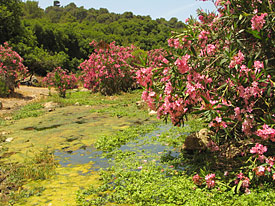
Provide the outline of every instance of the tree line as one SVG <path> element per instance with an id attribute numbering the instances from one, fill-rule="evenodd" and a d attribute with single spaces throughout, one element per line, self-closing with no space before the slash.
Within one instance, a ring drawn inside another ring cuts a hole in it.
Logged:
<path id="1" fill-rule="evenodd" d="M 23 2 L 19 0 L 0 0 L 0 43 L 2 44 L 7 41 L 13 48 L 17 52 L 24 58 L 24 64 L 28 67 L 31 72 L 43 75 L 57 67 L 65 68 L 71 71 L 75 71 L 79 64 L 85 60 L 94 49 L 88 44 L 93 41 L 102 41 L 108 43 L 115 41 L 117 45 L 127 46 L 133 44 L 143 50 L 149 50 L 159 48 L 165 48 L 167 45 L 167 40 L 171 35 L 171 31 L 180 31 L 184 28 L 184 24 L 176 18 L 172 18 L 168 21 L 163 18 L 154 20 L 149 16 L 134 15 L 132 12 L 125 12 L 122 14 L 118 14 L 110 12 L 105 8 L 95 9 L 94 8 L 86 9 L 83 7 L 77 7 L 73 2 L 63 7 L 57 6 L 50 6 L 45 9 L 40 8 L 37 1 L 29 1 Z"/>

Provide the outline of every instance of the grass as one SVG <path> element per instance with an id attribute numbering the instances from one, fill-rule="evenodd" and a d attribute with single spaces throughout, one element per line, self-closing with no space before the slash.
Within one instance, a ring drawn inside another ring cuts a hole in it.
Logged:
<path id="1" fill-rule="evenodd" d="M 40 100 L 40 102 L 31 103 L 22 107 L 18 110 L 13 113 L 13 119 L 16 120 L 31 117 L 37 117 L 45 114 L 46 110 L 42 109 L 44 108 L 43 103 L 51 101 L 57 103 L 62 107 L 73 105 L 87 106 L 91 106 L 91 112 L 96 113 L 104 113 L 112 116 L 123 117 L 132 117 L 144 119 L 148 117 L 148 113 L 147 110 L 137 110 L 136 102 L 140 100 L 142 91 L 140 90 L 136 90 L 129 93 L 124 93 L 119 95 L 107 96 L 98 93 L 92 94 L 86 91 L 82 92 L 81 91 L 75 92 L 69 92 L 66 98 L 61 98 L 56 93 L 46 99 Z M 0 118 L 0 124 L 5 124 L 2 122 Z"/>
<path id="2" fill-rule="evenodd" d="M 43 103 L 36 102 L 34 103 L 28 104 L 22 107 L 18 110 L 14 112 L 12 119 L 16 120 L 31 117 L 37 117 L 43 115 L 45 112 L 46 111 L 42 109 L 44 108 L 42 104 Z"/>

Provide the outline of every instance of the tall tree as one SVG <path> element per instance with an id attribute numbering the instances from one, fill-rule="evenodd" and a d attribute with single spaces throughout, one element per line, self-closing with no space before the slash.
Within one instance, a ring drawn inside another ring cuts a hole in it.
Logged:
<path id="1" fill-rule="evenodd" d="M 19 0 L 0 0 L 0 42 L 1 44 L 6 41 L 16 41 L 17 37 L 19 36 L 23 29 L 21 25 L 20 16 L 22 16 L 22 8 L 21 1 Z"/>

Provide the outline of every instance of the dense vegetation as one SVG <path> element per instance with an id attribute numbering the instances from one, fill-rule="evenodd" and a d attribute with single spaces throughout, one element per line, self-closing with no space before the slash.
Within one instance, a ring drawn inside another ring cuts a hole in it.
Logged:
<path id="1" fill-rule="evenodd" d="M 94 9 L 92 8 L 88 10 L 82 7 L 77 7 L 73 2 L 64 7 L 50 6 L 44 10 L 39 7 L 37 1 L 30 1 L 22 2 L 19 0 L 12 0 L 8 1 L 0 0 L 0 7 L 1 14 L 0 19 L 0 45 L 9 40 L 15 51 L 19 53 L 24 60 L 24 64 L 28 67 L 30 71 L 43 75 L 59 66 L 71 70 L 75 70 L 84 59 L 87 59 L 92 50 L 89 44 L 92 40 L 103 41 L 109 43 L 115 41 L 117 45 L 127 46 L 132 44 L 144 50 L 148 50 L 167 46 L 167 40 L 170 35 L 172 30 L 179 30 L 183 28 L 184 24 L 173 17 L 168 21 L 163 18 L 152 20 L 150 16 L 145 16 L 135 15 L 131 12 L 127 12 L 120 14 L 110 13 L 106 8 Z"/>

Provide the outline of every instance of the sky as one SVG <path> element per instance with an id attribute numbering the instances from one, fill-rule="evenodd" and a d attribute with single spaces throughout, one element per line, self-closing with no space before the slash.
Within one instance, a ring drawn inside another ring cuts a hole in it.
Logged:
<path id="1" fill-rule="evenodd" d="M 111 12 L 117 13 L 121 14 L 127 11 L 131 11 L 136 15 L 150 15 L 153 19 L 160 18 L 164 18 L 167 20 L 175 16 L 178 20 L 183 21 L 191 15 L 196 17 L 196 11 L 198 8 L 203 9 L 206 11 L 211 11 L 215 10 L 214 4 L 210 1 L 205 2 L 197 0 L 60 0 L 61 6 L 65 6 L 73 1 L 78 7 L 82 6 L 87 9 L 92 8 L 98 9 L 101 8 L 107 8 Z M 39 2 L 39 6 L 44 9 L 49 6 L 53 6 L 53 0 L 34 0 Z"/>

